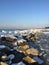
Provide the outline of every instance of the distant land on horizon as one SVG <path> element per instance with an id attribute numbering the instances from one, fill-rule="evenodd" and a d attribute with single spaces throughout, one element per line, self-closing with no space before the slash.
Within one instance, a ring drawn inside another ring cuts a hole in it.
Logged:
<path id="1" fill-rule="evenodd" d="M 0 31 L 2 29 L 6 30 L 9 29 L 20 30 L 32 29 L 39 29 L 44 28 L 45 29 L 49 29 L 49 27 L 42 27 L 40 28 L 0 28 Z"/>
<path id="2" fill-rule="evenodd" d="M 46 27 L 37 27 L 35 28 L 31 27 L 33 28 L 26 27 L 22 27 L 18 28 L 20 27 L 14 27 L 16 28 L 12 27 L 11 28 L 9 27 L 0 27 L 0 30 L 8 30 L 6 29 L 11 30 L 22 30 L 33 29 L 49 29 L 49 26 L 44 26 Z"/>
<path id="3" fill-rule="evenodd" d="M 45 27 L 45 29 L 49 29 L 49 27 Z"/>

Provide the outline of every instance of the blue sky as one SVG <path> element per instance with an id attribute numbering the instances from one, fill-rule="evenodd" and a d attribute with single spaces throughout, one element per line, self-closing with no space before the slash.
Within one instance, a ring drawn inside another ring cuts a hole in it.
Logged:
<path id="1" fill-rule="evenodd" d="M 7 28 L 5 27 L 9 28 L 7 27 L 12 28 L 34 28 L 38 27 L 36 28 L 47 26 L 49 26 L 49 0 L 0 0 L 0 28 Z"/>

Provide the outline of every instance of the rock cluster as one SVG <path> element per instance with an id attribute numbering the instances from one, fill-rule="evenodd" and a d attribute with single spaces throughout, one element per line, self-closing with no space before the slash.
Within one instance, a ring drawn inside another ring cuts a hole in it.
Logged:
<path id="1" fill-rule="evenodd" d="M 31 45 L 34 44 L 35 46 L 36 38 L 37 37 L 39 36 L 37 32 L 36 34 L 30 33 L 30 34 L 24 35 L 22 35 L 22 39 L 20 38 L 18 37 L 20 36 L 16 36 L 16 38 L 13 34 L 13 37 L 9 36 L 4 36 L 0 38 L 1 39 L 0 42 L 1 42 L 0 47 L 0 58 L 1 56 L 0 61 L 0 65 L 33 65 L 31 64 L 36 65 L 41 65 L 45 62 L 41 59 L 40 60 L 40 55 L 38 54 L 40 54 L 39 50 L 32 46 L 31 48 L 30 43 L 31 41 Z M 1 47 L 2 44 L 2 49 Z M 3 46 L 4 44 L 4 48 Z"/>

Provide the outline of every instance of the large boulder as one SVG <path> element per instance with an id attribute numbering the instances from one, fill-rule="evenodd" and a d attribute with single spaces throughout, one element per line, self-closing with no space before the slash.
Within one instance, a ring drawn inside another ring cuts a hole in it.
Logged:
<path id="1" fill-rule="evenodd" d="M 27 41 L 23 39 L 17 41 L 18 46 L 22 46 L 27 44 Z"/>
<path id="2" fill-rule="evenodd" d="M 40 55 L 39 54 L 39 51 L 37 49 L 31 48 L 29 50 L 28 48 L 25 52 L 26 55 L 31 55 L 29 54 L 36 56 Z"/>
<path id="3" fill-rule="evenodd" d="M 23 58 L 24 61 L 30 64 L 35 63 L 36 63 L 36 60 L 35 60 L 28 56 L 27 56 Z"/>
<path id="4" fill-rule="evenodd" d="M 8 56 L 4 55 L 2 57 L 1 55 L 1 60 L 4 61 L 5 61 L 9 60 Z"/>
<path id="5" fill-rule="evenodd" d="M 18 49 L 23 52 L 24 51 L 25 52 L 29 47 L 29 45 L 25 45 L 23 46 L 19 46 L 19 48 Z"/>
<path id="6" fill-rule="evenodd" d="M 0 62 L 0 65 L 9 65 L 5 62 Z"/>

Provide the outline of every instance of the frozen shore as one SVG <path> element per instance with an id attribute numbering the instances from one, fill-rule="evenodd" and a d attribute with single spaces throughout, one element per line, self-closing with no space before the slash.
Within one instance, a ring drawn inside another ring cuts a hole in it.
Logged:
<path id="1" fill-rule="evenodd" d="M 22 64 L 22 65 L 25 65 L 26 62 L 30 64 L 30 63 L 34 63 L 35 62 L 35 64 L 39 64 L 39 65 L 42 64 L 43 65 L 44 62 L 46 61 L 47 65 L 49 64 L 49 29 L 30 29 L 30 30 L 22 30 L 20 31 L 18 30 L 18 31 L 15 30 L 13 31 L 10 30 L 10 31 L 5 31 L 5 30 L 2 30 L 2 32 L 0 32 L 1 34 L 0 34 L 0 48 L 2 51 L 0 51 L 0 54 L 2 56 L 2 52 L 3 52 L 3 56 L 4 54 L 7 55 L 8 59 L 10 57 L 10 59 L 13 58 L 14 60 L 12 61 L 12 60 L 10 60 L 5 63 L 9 64 L 11 62 L 12 65 L 16 64 L 16 65 L 21 65 Z M 18 60 L 22 61 L 22 60 L 25 61 L 25 63 L 24 62 L 17 63 Z M 17 52 L 20 56 L 17 57 Z M 28 61 L 31 60 L 31 62 L 29 63 Z M 44 57 L 40 59 L 40 57 Z M 4 49 L 6 52 L 4 52 Z M 21 56 L 21 54 L 23 55 Z M 13 57 L 11 55 L 13 55 Z M 34 58 L 33 56 L 35 56 Z M 26 59 L 28 59 L 27 61 Z M 40 59 L 40 61 L 38 59 Z M 12 63 L 13 61 L 14 63 Z M 17 59 L 17 62 L 16 59 Z M 28 52 L 28 51 L 30 51 Z M 38 53 L 40 53 L 38 54 Z M 19 58 L 21 58 L 19 59 Z M 14 61 L 15 60 L 15 62 Z M 2 49 L 3 49 L 3 50 Z M 16 54 L 16 55 L 15 54 Z M 9 55 L 9 56 L 8 56 Z M 37 56 L 37 57 L 36 57 Z M 14 57 L 15 57 L 15 58 Z M 24 58 L 24 59 L 23 59 Z M 1 62 L 1 61 L 0 61 Z M 3 62 L 3 61 L 2 61 Z M 8 62 L 8 63 L 7 62 Z"/>

